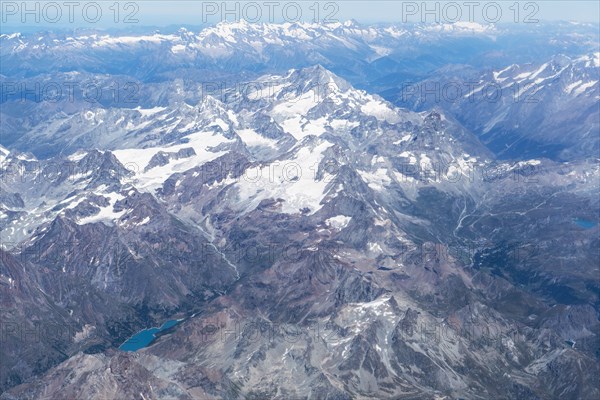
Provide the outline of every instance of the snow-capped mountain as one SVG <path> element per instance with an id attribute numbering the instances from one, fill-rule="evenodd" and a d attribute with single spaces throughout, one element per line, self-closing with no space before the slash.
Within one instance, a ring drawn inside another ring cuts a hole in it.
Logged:
<path id="1" fill-rule="evenodd" d="M 97 72 L 101 71 L 113 75 L 128 75 L 145 81 L 174 78 L 189 74 L 198 77 L 197 70 L 210 74 L 231 76 L 251 74 L 255 71 L 280 73 L 290 68 L 299 68 L 320 64 L 357 84 L 376 81 L 381 77 L 393 83 L 390 73 L 412 76 L 447 64 L 452 63 L 472 63 L 481 66 L 489 62 L 531 62 L 539 57 L 547 57 L 565 50 L 577 54 L 594 49 L 598 33 L 593 25 L 551 24 L 519 27 L 488 25 L 461 22 L 435 25 L 362 25 L 354 21 L 326 24 L 306 23 L 258 24 L 242 22 L 223 22 L 196 32 L 183 28 L 173 31 L 130 34 L 121 32 L 79 31 L 61 33 L 31 34 L 12 33 L 0 35 L 3 74 L 9 77 L 32 76 L 60 71 Z M 497 55 L 498 49 L 502 49 L 505 54 Z M 538 45 L 532 54 L 531 45 Z"/>
<path id="2" fill-rule="evenodd" d="M 559 55 L 546 62 L 522 65 L 512 64 L 503 68 L 483 73 L 464 67 L 443 68 L 435 77 L 406 85 L 394 94 L 397 104 L 417 110 L 438 106 L 444 108 L 470 129 L 475 132 L 490 149 L 503 158 L 536 157 L 546 157 L 565 160 L 583 157 L 595 157 L 600 151 L 600 139 L 596 133 L 600 128 L 598 124 L 600 99 L 600 52 L 571 57 Z M 426 88 L 446 87 L 450 89 L 427 94 Z"/>
<path id="3" fill-rule="evenodd" d="M 252 24 L 225 22 L 196 32 L 185 29 L 137 34 L 80 31 L 48 35 L 0 34 L 2 62 L 0 77 L 3 129 L 3 144 L 45 158 L 62 151 L 67 153 L 103 140 L 102 146 L 109 148 L 127 132 L 136 131 L 137 137 L 147 132 L 152 136 L 153 115 L 146 111 L 135 114 L 134 108 L 159 110 L 180 100 L 181 106 L 167 117 L 191 120 L 186 105 L 196 105 L 208 95 L 227 104 L 230 93 L 253 92 L 260 86 L 260 96 L 277 89 L 272 82 L 259 81 L 263 75 L 284 75 L 291 69 L 299 70 L 320 64 L 355 87 L 379 94 L 396 105 L 418 111 L 440 107 L 474 133 L 500 157 L 523 159 L 545 157 L 562 160 L 596 156 L 598 144 L 594 134 L 598 103 L 598 75 L 597 30 L 585 24 L 545 24 L 515 28 L 459 23 L 447 25 L 365 26 L 352 21 L 339 24 Z M 104 129 L 103 121 L 118 124 L 118 129 Z M 552 135 L 552 145 L 540 143 L 545 135 Z M 74 138 L 65 149 L 62 138 Z M 131 137 L 131 146 L 144 139 Z M 34 138 L 45 136 L 44 144 Z M 537 153 L 526 149 L 539 148 Z"/>
<path id="4" fill-rule="evenodd" d="M 357 89 L 320 66 L 299 70 L 293 70 L 284 76 L 267 76 L 254 81 L 262 90 L 242 96 L 230 95 L 231 103 L 223 103 L 209 95 L 196 105 L 175 101 L 167 106 L 148 109 L 98 108 L 84 110 L 68 115 L 56 115 L 54 120 L 40 124 L 18 140 L 16 144 L 38 151 L 35 142 L 44 143 L 43 152 L 52 154 L 48 144 L 66 153 L 87 147 L 111 150 L 79 151 L 71 155 L 39 161 L 32 155 L 9 154 L 4 161 L 4 184 L 8 193 L 14 192 L 25 201 L 20 210 L 7 208 L 3 241 L 17 243 L 33 232 L 46 218 L 51 220 L 62 210 L 74 208 L 92 189 L 94 195 L 106 194 L 125 184 L 153 194 L 174 174 L 184 173 L 233 152 L 257 163 L 257 181 L 237 182 L 241 197 L 251 199 L 255 207 L 263 199 L 298 195 L 307 202 L 293 202 L 285 208 L 293 212 L 306 207 L 316 209 L 323 198 L 326 184 L 315 179 L 319 171 L 351 165 L 368 185 L 376 187 L 398 184 L 407 186 L 410 193 L 420 183 L 451 181 L 449 188 L 454 188 L 457 180 L 472 173 L 473 169 L 490 161 L 491 155 L 475 138 L 456 123 L 435 112 L 420 114 L 396 108 L 381 98 Z M 317 184 L 313 197 L 305 193 L 312 184 Z"/>

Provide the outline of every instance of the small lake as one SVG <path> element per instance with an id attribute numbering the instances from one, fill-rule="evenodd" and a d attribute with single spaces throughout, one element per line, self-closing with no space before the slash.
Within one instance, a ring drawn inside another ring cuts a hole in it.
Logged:
<path id="1" fill-rule="evenodd" d="M 121 345 L 119 349 L 123 351 L 129 351 L 134 352 L 138 350 L 146 347 L 151 344 L 154 339 L 156 338 L 156 334 L 162 332 L 171 328 L 177 325 L 182 320 L 167 320 L 160 328 L 154 327 L 147 329 L 142 330 L 135 334 Z"/>
<path id="2" fill-rule="evenodd" d="M 598 222 L 583 219 L 579 218 L 575 218 L 577 219 L 574 219 L 574 223 L 581 227 L 585 229 L 590 229 L 596 226 Z"/>

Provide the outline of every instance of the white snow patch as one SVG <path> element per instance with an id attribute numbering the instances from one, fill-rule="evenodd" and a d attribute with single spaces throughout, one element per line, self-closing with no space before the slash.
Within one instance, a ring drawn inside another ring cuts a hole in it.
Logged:
<path id="1" fill-rule="evenodd" d="M 589 88 L 594 86 L 598 81 L 596 79 L 595 81 L 591 81 L 583 84 L 574 89 L 573 92 L 576 96 L 584 92 Z"/>
<path id="2" fill-rule="evenodd" d="M 366 103 L 361 106 L 361 111 L 366 114 L 374 117 L 379 120 L 383 121 L 387 121 L 391 123 L 397 122 L 398 118 L 396 114 L 388 105 L 383 102 L 372 99 Z"/>
<path id="3" fill-rule="evenodd" d="M 167 107 L 156 107 L 148 109 L 142 109 L 139 105 L 138 107 L 133 110 L 135 110 L 139 112 L 143 117 L 147 117 L 152 116 L 160 112 L 164 111 Z"/>
<path id="4" fill-rule="evenodd" d="M 105 207 L 100 208 L 100 211 L 95 215 L 82 218 L 77 221 L 76 220 L 77 224 L 82 225 L 98 222 L 112 222 L 118 219 L 124 214 L 126 210 L 123 210 L 119 212 L 114 212 L 113 208 L 115 204 L 118 200 L 121 200 L 125 197 L 117 193 L 109 193 L 107 194 L 102 194 L 102 196 L 109 197 L 109 205 Z"/>
<path id="5" fill-rule="evenodd" d="M 84 151 L 79 151 L 75 153 L 74 153 L 69 156 L 68 155 L 68 160 L 74 162 L 78 161 L 84 158 L 88 153 L 89 152 Z"/>
<path id="6" fill-rule="evenodd" d="M 350 221 L 352 217 L 350 217 L 342 215 L 338 215 L 333 217 L 329 218 L 325 221 L 326 225 L 332 228 L 337 230 L 341 230 L 345 228 L 348 224 Z"/>
<path id="7" fill-rule="evenodd" d="M 151 191 L 161 186 L 164 181 L 172 174 L 182 172 L 218 158 L 226 152 L 224 151 L 213 151 L 212 148 L 220 144 L 233 142 L 233 140 L 227 139 L 223 135 L 210 132 L 198 132 L 185 136 L 190 142 L 162 148 L 160 147 L 141 149 L 137 148 L 116 150 L 112 152 L 124 166 L 136 173 L 132 180 L 138 190 L 144 190 Z M 143 171 L 153 156 L 160 151 L 169 152 L 176 152 L 183 148 L 188 148 L 193 147 L 196 155 L 182 159 L 172 160 L 167 164 L 163 166 L 158 166 L 145 172 Z"/>
<path id="8" fill-rule="evenodd" d="M 186 46 L 181 44 L 178 44 L 171 47 L 171 52 L 175 54 L 180 53 L 185 51 Z"/>
<path id="9" fill-rule="evenodd" d="M 329 125 L 335 130 L 343 129 L 346 130 L 350 130 L 360 125 L 360 123 L 356 121 L 351 121 L 338 119 L 334 119 L 330 121 Z"/>
<path id="10" fill-rule="evenodd" d="M 412 135 L 410 134 L 406 134 L 408 135 L 405 135 L 400 139 L 396 141 L 393 142 L 394 145 L 398 145 L 402 143 L 407 142 L 412 138 Z"/>
<path id="11" fill-rule="evenodd" d="M 245 144 L 251 147 L 260 146 L 266 146 L 276 148 L 276 142 L 272 139 L 266 138 L 262 136 L 257 133 L 252 129 L 243 129 L 235 131 Z"/>
<path id="12" fill-rule="evenodd" d="M 380 191 L 384 189 L 385 186 L 391 185 L 391 180 L 387 173 L 387 169 L 383 168 L 379 168 L 374 172 L 370 172 L 359 170 L 358 171 L 359 174 L 372 189 Z"/>
<path id="13" fill-rule="evenodd" d="M 325 195 L 324 191 L 332 176 L 327 174 L 320 180 L 316 180 L 315 175 L 323 156 L 323 152 L 334 144 L 324 141 L 312 148 L 306 146 L 299 149 L 293 158 L 285 161 L 278 161 L 247 170 L 236 186 L 241 200 L 240 204 L 246 212 L 254 209 L 263 200 L 268 198 L 285 200 L 282 205 L 282 212 L 289 213 L 298 213 L 300 209 L 307 207 L 314 213 L 320 208 L 320 204 Z"/>

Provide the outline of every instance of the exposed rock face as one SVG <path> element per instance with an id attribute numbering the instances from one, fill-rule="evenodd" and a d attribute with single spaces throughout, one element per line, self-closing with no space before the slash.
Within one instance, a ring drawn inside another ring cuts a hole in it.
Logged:
<path id="1" fill-rule="evenodd" d="M 145 168 L 145 172 L 157 166 L 163 166 L 169 164 L 170 161 L 174 160 L 178 160 L 182 158 L 188 158 L 196 154 L 193 148 L 189 147 L 190 148 L 183 148 L 176 152 L 166 152 L 160 151 L 155 154 L 150 160 L 148 164 Z"/>
<path id="2" fill-rule="evenodd" d="M 0 354 L 2 361 L 0 368 L 0 383 L 3 388 L 12 387 L 37 376 L 52 366 L 66 359 L 68 353 L 74 350 L 70 343 L 80 326 L 67 312 L 52 301 L 52 297 L 45 294 L 39 287 L 40 273 L 38 267 L 0 250 L 0 304 L 2 331 Z"/>

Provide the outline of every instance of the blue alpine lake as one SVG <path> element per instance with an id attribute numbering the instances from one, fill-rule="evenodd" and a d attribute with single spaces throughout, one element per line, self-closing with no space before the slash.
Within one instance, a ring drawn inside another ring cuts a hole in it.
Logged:
<path id="1" fill-rule="evenodd" d="M 585 229 L 590 229 L 596 226 L 598 224 L 594 221 L 592 221 L 579 218 L 574 219 L 574 223 L 581 227 Z"/>
<path id="2" fill-rule="evenodd" d="M 156 334 L 164 331 L 173 327 L 178 324 L 182 320 L 167 320 L 160 328 L 154 327 L 142 330 L 135 334 L 122 344 L 119 349 L 123 351 L 129 351 L 134 352 L 138 350 L 146 347 L 151 344 L 154 339 L 156 338 Z"/>

